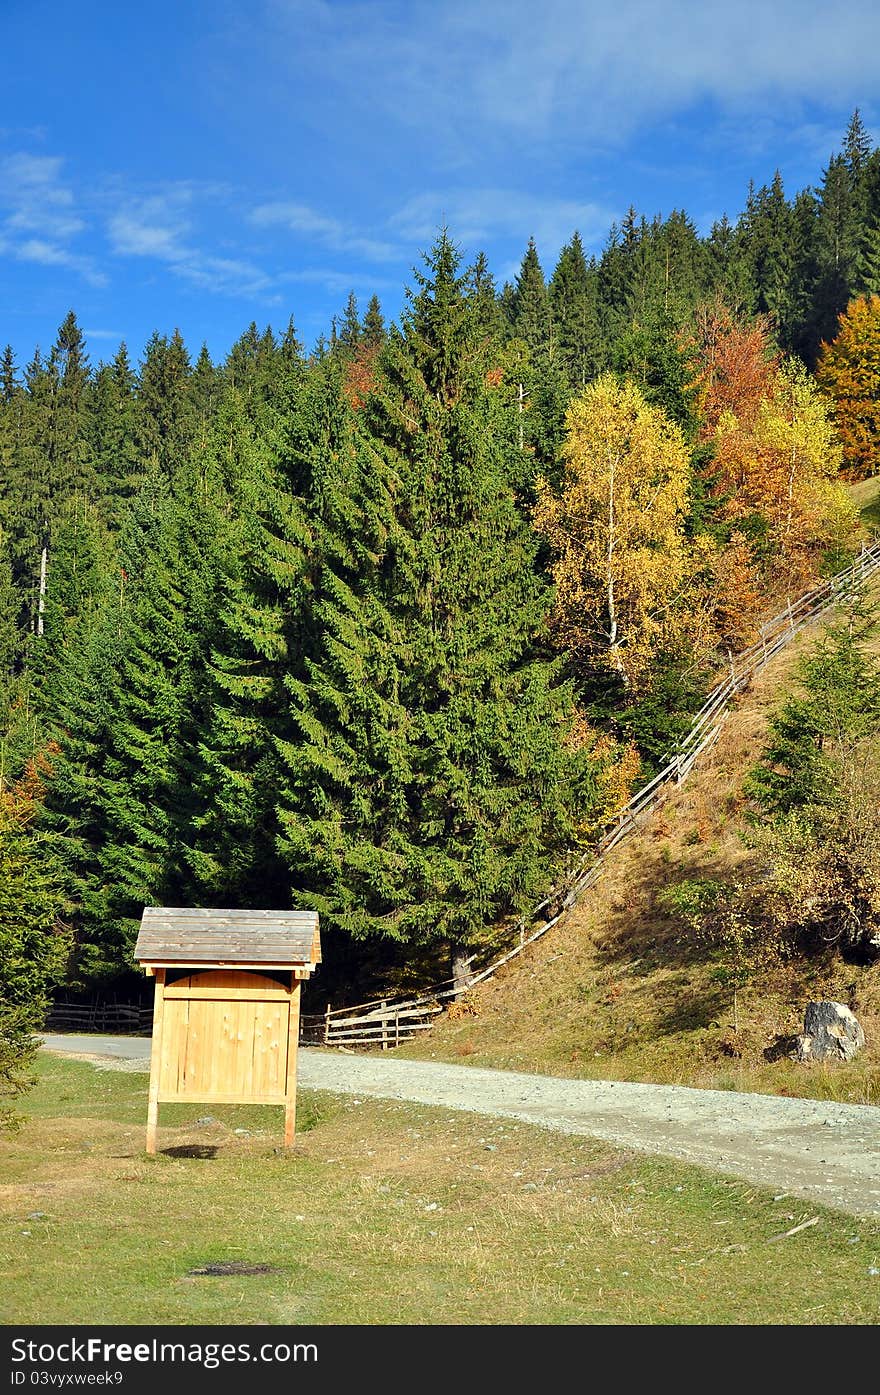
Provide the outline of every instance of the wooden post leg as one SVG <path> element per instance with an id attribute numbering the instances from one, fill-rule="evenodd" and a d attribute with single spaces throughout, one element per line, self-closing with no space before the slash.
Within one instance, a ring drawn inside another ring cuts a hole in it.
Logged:
<path id="1" fill-rule="evenodd" d="M 151 1090 L 148 1105 L 146 1139 L 146 1152 L 154 1156 L 157 1151 L 158 1107 L 158 1102 Z"/>
<path id="2" fill-rule="evenodd" d="M 155 990 L 151 1052 L 151 1059 L 146 1138 L 146 1150 L 148 1154 L 155 1154 L 157 1150 L 158 1102 L 162 1052 L 162 1033 L 164 1013 L 164 991 L 166 970 L 158 967 L 155 971 Z"/>
<path id="3" fill-rule="evenodd" d="M 294 1143 L 296 1120 L 296 1091 L 297 1061 L 300 1015 L 300 997 L 301 985 L 299 980 L 292 978 L 290 995 L 288 1045 L 287 1060 L 284 1145 L 287 1148 L 292 1148 Z"/>

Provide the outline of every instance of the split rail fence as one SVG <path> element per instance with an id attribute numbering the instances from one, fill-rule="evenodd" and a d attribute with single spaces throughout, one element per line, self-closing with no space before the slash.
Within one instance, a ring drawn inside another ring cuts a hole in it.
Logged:
<path id="1" fill-rule="evenodd" d="M 548 932 L 602 875 L 606 856 L 640 825 L 663 798 L 667 784 L 682 785 L 700 756 L 715 744 L 735 698 L 774 655 L 784 649 L 805 625 L 815 621 L 858 589 L 880 568 L 880 540 L 866 547 L 851 566 L 808 591 L 772 619 L 761 624 L 757 642 L 729 660 L 728 675 L 715 686 L 665 765 L 610 821 L 598 843 L 580 857 L 550 894 L 508 930 L 509 948 L 483 965 L 476 953 L 469 962 L 471 971 L 465 984 L 448 979 L 417 995 L 382 998 L 341 1008 L 328 1007 L 323 1014 L 302 1016 L 301 1041 L 338 1047 L 379 1046 L 386 1050 L 431 1028 L 434 1019 L 449 1002 L 488 978 Z"/>
<path id="2" fill-rule="evenodd" d="M 113 1003 L 79 1003 L 57 1000 L 51 1007 L 45 1023 L 46 1030 L 78 1032 L 94 1032 L 114 1034 L 149 1034 L 152 1025 L 153 1011 L 152 1005 Z"/>

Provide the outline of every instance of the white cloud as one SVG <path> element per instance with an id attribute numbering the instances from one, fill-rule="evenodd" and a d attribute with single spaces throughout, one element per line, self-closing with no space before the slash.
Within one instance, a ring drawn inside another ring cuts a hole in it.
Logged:
<path id="1" fill-rule="evenodd" d="M 5 214 L 1 224 L 4 235 L 0 244 L 0 252 L 18 261 L 63 268 L 74 271 L 93 287 L 106 286 L 108 278 L 98 267 L 93 257 L 74 251 L 69 244 L 87 225 L 76 210 L 73 192 L 61 180 L 62 158 L 53 156 L 35 156 L 25 152 L 17 152 L 0 159 L 0 208 Z"/>
<path id="2" fill-rule="evenodd" d="M 357 294 L 368 296 L 381 291 L 394 291 L 398 289 L 398 283 L 393 280 L 376 277 L 370 274 L 357 274 L 319 267 L 311 267 L 282 273 L 278 280 L 287 283 L 316 284 L 336 296 L 343 296 L 353 291 Z"/>
<path id="3" fill-rule="evenodd" d="M 6 227 L 11 230 L 38 233 L 56 240 L 67 240 L 84 229 L 85 224 L 75 210 L 73 192 L 61 182 L 62 161 L 60 157 L 37 156 L 19 151 L 0 160 L 0 204 L 7 209 Z"/>
<path id="4" fill-rule="evenodd" d="M 279 295 L 268 295 L 275 283 L 274 278 L 250 262 L 234 259 L 220 258 L 193 251 L 187 258 L 174 263 L 175 271 L 193 284 L 209 291 L 237 296 L 259 296 L 270 303 L 279 303 Z"/>
<path id="5" fill-rule="evenodd" d="M 529 235 L 534 236 L 540 251 L 555 255 L 577 230 L 588 248 L 605 239 L 615 212 L 598 204 L 567 199 L 547 198 L 502 188 L 424 192 L 409 200 L 389 221 L 404 238 L 424 244 L 433 240 L 439 227 L 447 226 L 453 239 L 473 248 L 492 242 L 499 237 L 514 237 L 524 244 Z"/>
<path id="6" fill-rule="evenodd" d="M 192 228 L 189 216 L 184 211 L 192 202 L 192 189 L 186 185 L 173 185 L 161 193 L 126 201 L 108 219 L 108 234 L 112 250 L 118 255 L 154 257 L 166 261 L 184 260 L 191 253 L 185 241 Z"/>
<path id="7" fill-rule="evenodd" d="M 199 288 L 210 292 L 244 297 L 257 296 L 274 304 L 278 297 L 269 294 L 275 284 L 274 278 L 249 261 L 215 256 L 202 250 L 193 240 L 195 231 L 191 211 L 196 195 L 190 184 L 171 185 L 165 192 L 127 202 L 108 218 L 108 234 L 112 250 L 118 256 L 154 259 L 164 263 L 180 278 Z"/>
<path id="8" fill-rule="evenodd" d="M 263 44 L 267 65 L 295 65 L 298 76 L 316 70 L 333 97 L 341 97 L 349 119 L 352 105 L 377 108 L 429 138 L 431 156 L 446 144 L 462 150 L 469 141 L 472 160 L 501 133 L 568 143 L 615 142 L 647 123 L 706 100 L 747 113 L 757 102 L 775 109 L 792 102 L 852 102 L 852 93 L 875 94 L 880 73 L 880 9 L 873 0 L 853 0 L 835 7 L 822 0 L 745 0 L 724 7 L 701 0 L 618 0 L 544 0 L 538 11 L 529 0 L 345 0 L 266 0 Z"/>
<path id="9" fill-rule="evenodd" d="M 256 227 L 280 227 L 326 246 L 336 251 L 345 252 L 373 261 L 399 260 L 400 251 L 387 241 L 362 237 L 354 233 L 338 220 L 317 211 L 306 205 L 290 201 L 279 201 L 259 205 L 249 214 L 249 222 Z"/>
<path id="10" fill-rule="evenodd" d="M 28 239 L 19 243 L 7 244 L 8 251 L 16 260 L 50 266 L 62 267 L 76 272 L 92 286 L 101 287 L 108 285 L 108 278 L 97 266 L 93 258 L 79 254 L 41 239 Z"/>
<path id="11" fill-rule="evenodd" d="M 179 241 L 181 229 L 173 227 L 165 227 L 144 221 L 135 213 L 128 212 L 115 215 L 111 218 L 108 227 L 112 249 L 119 255 L 156 257 L 160 259 L 173 261 L 186 256 L 187 250 Z"/>

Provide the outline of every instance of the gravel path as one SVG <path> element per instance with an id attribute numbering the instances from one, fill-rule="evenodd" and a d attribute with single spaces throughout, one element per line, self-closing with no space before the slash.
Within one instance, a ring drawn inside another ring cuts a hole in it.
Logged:
<path id="1" fill-rule="evenodd" d="M 403 1100 L 488 1115 L 502 1115 L 566 1133 L 592 1136 L 632 1149 L 671 1157 L 858 1215 L 880 1216 L 880 1110 L 876 1107 L 657 1085 L 563 1079 L 427 1062 L 350 1055 L 305 1048 L 299 1056 L 299 1083 L 303 1088 Z M 120 1069 L 148 1069 L 150 1044 L 148 1038 L 45 1036 L 47 1049 L 115 1062 Z"/>

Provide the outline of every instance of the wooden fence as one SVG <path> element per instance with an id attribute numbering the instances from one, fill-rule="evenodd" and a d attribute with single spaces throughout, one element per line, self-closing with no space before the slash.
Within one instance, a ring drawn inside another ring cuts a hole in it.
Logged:
<path id="1" fill-rule="evenodd" d="M 669 783 L 682 785 L 697 761 L 717 740 L 735 698 L 772 657 L 786 647 L 805 625 L 815 621 L 860 587 L 880 568 L 880 540 L 865 548 L 850 567 L 806 592 L 772 619 L 761 624 L 758 641 L 736 656 L 730 656 L 728 674 L 712 689 L 688 731 L 661 770 L 616 813 L 595 846 L 573 861 L 564 877 L 540 903 L 507 930 L 508 948 L 484 964 L 478 954 L 471 956 L 467 989 L 485 980 L 548 932 L 602 875 L 606 856 L 642 823 L 661 800 Z M 384 1050 L 429 1029 L 448 1001 L 462 995 L 462 985 L 449 978 L 426 992 L 397 999 L 388 997 L 301 1018 L 301 1041 L 343 1047 L 381 1045 Z"/>
<path id="2" fill-rule="evenodd" d="M 147 1034 L 151 1031 L 153 1012 L 152 1005 L 116 1003 L 98 1003 L 84 1004 L 60 1000 L 53 1003 L 46 1018 L 45 1029 L 50 1031 L 95 1032 L 113 1034 Z"/>

